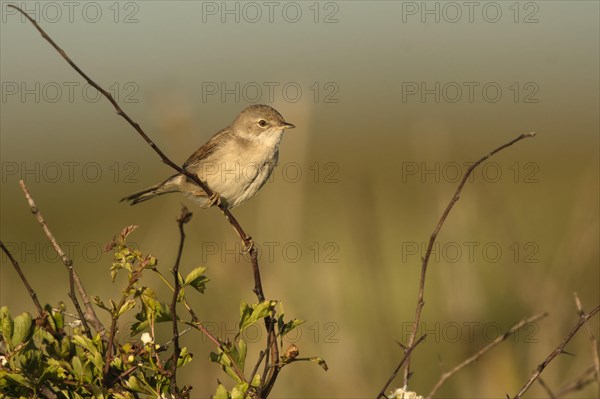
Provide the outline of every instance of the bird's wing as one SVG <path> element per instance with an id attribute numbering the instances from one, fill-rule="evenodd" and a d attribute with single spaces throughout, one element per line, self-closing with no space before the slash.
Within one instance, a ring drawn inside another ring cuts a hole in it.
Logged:
<path id="1" fill-rule="evenodd" d="M 214 135 L 204 144 L 199 148 L 187 159 L 183 165 L 184 170 L 189 166 L 195 164 L 211 155 L 219 145 L 223 144 L 224 135 L 227 135 L 229 131 L 229 128 L 225 128 Z"/>

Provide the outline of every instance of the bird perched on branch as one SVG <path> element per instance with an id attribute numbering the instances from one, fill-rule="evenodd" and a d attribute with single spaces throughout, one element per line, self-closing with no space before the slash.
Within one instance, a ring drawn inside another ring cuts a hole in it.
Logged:
<path id="1" fill-rule="evenodd" d="M 278 160 L 280 144 L 284 130 L 294 128 L 293 124 L 286 122 L 279 112 L 267 105 L 259 105 L 248 106 L 238 115 L 231 125 L 218 132 L 192 154 L 183 165 L 183 169 L 198 176 L 216 194 L 210 197 L 194 182 L 188 177 L 180 173 L 174 175 L 162 182 L 121 199 L 133 205 L 166 193 L 179 192 L 198 203 L 204 208 L 219 203 L 229 208 L 236 207 L 254 196 L 269 178 Z"/>

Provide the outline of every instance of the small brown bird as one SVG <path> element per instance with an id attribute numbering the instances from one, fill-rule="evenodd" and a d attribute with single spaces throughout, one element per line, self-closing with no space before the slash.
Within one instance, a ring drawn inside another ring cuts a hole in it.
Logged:
<path id="1" fill-rule="evenodd" d="M 242 111 L 231 125 L 218 132 L 190 156 L 183 166 L 185 170 L 195 174 L 219 196 L 210 199 L 203 190 L 187 177 L 179 173 L 172 176 L 160 183 L 121 199 L 121 201 L 129 201 L 133 205 L 166 193 L 179 192 L 198 203 L 203 207 L 209 207 L 217 201 L 229 208 L 236 207 L 254 196 L 267 181 L 278 161 L 280 143 L 285 129 L 295 128 L 293 124 L 286 122 L 279 112 L 267 105 L 252 105 Z"/>

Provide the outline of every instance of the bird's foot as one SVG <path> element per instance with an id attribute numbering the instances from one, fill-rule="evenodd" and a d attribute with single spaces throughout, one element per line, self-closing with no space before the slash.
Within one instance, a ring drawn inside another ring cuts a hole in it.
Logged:
<path id="1" fill-rule="evenodd" d="M 253 240 L 249 235 L 247 238 L 243 240 L 243 249 L 242 247 L 243 253 L 250 253 L 255 245 Z"/>
<path id="2" fill-rule="evenodd" d="M 214 193 L 207 199 L 209 199 L 209 203 L 203 208 L 209 208 L 215 205 L 219 206 L 221 203 L 220 195 L 216 192 L 212 192 Z"/>

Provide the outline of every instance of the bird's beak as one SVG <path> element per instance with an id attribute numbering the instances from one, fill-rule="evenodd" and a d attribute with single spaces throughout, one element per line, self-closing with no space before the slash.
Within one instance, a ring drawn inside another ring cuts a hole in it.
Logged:
<path id="1" fill-rule="evenodd" d="M 286 122 L 285 121 L 282 125 L 283 129 L 291 129 L 296 127 L 296 126 L 290 123 Z"/>

